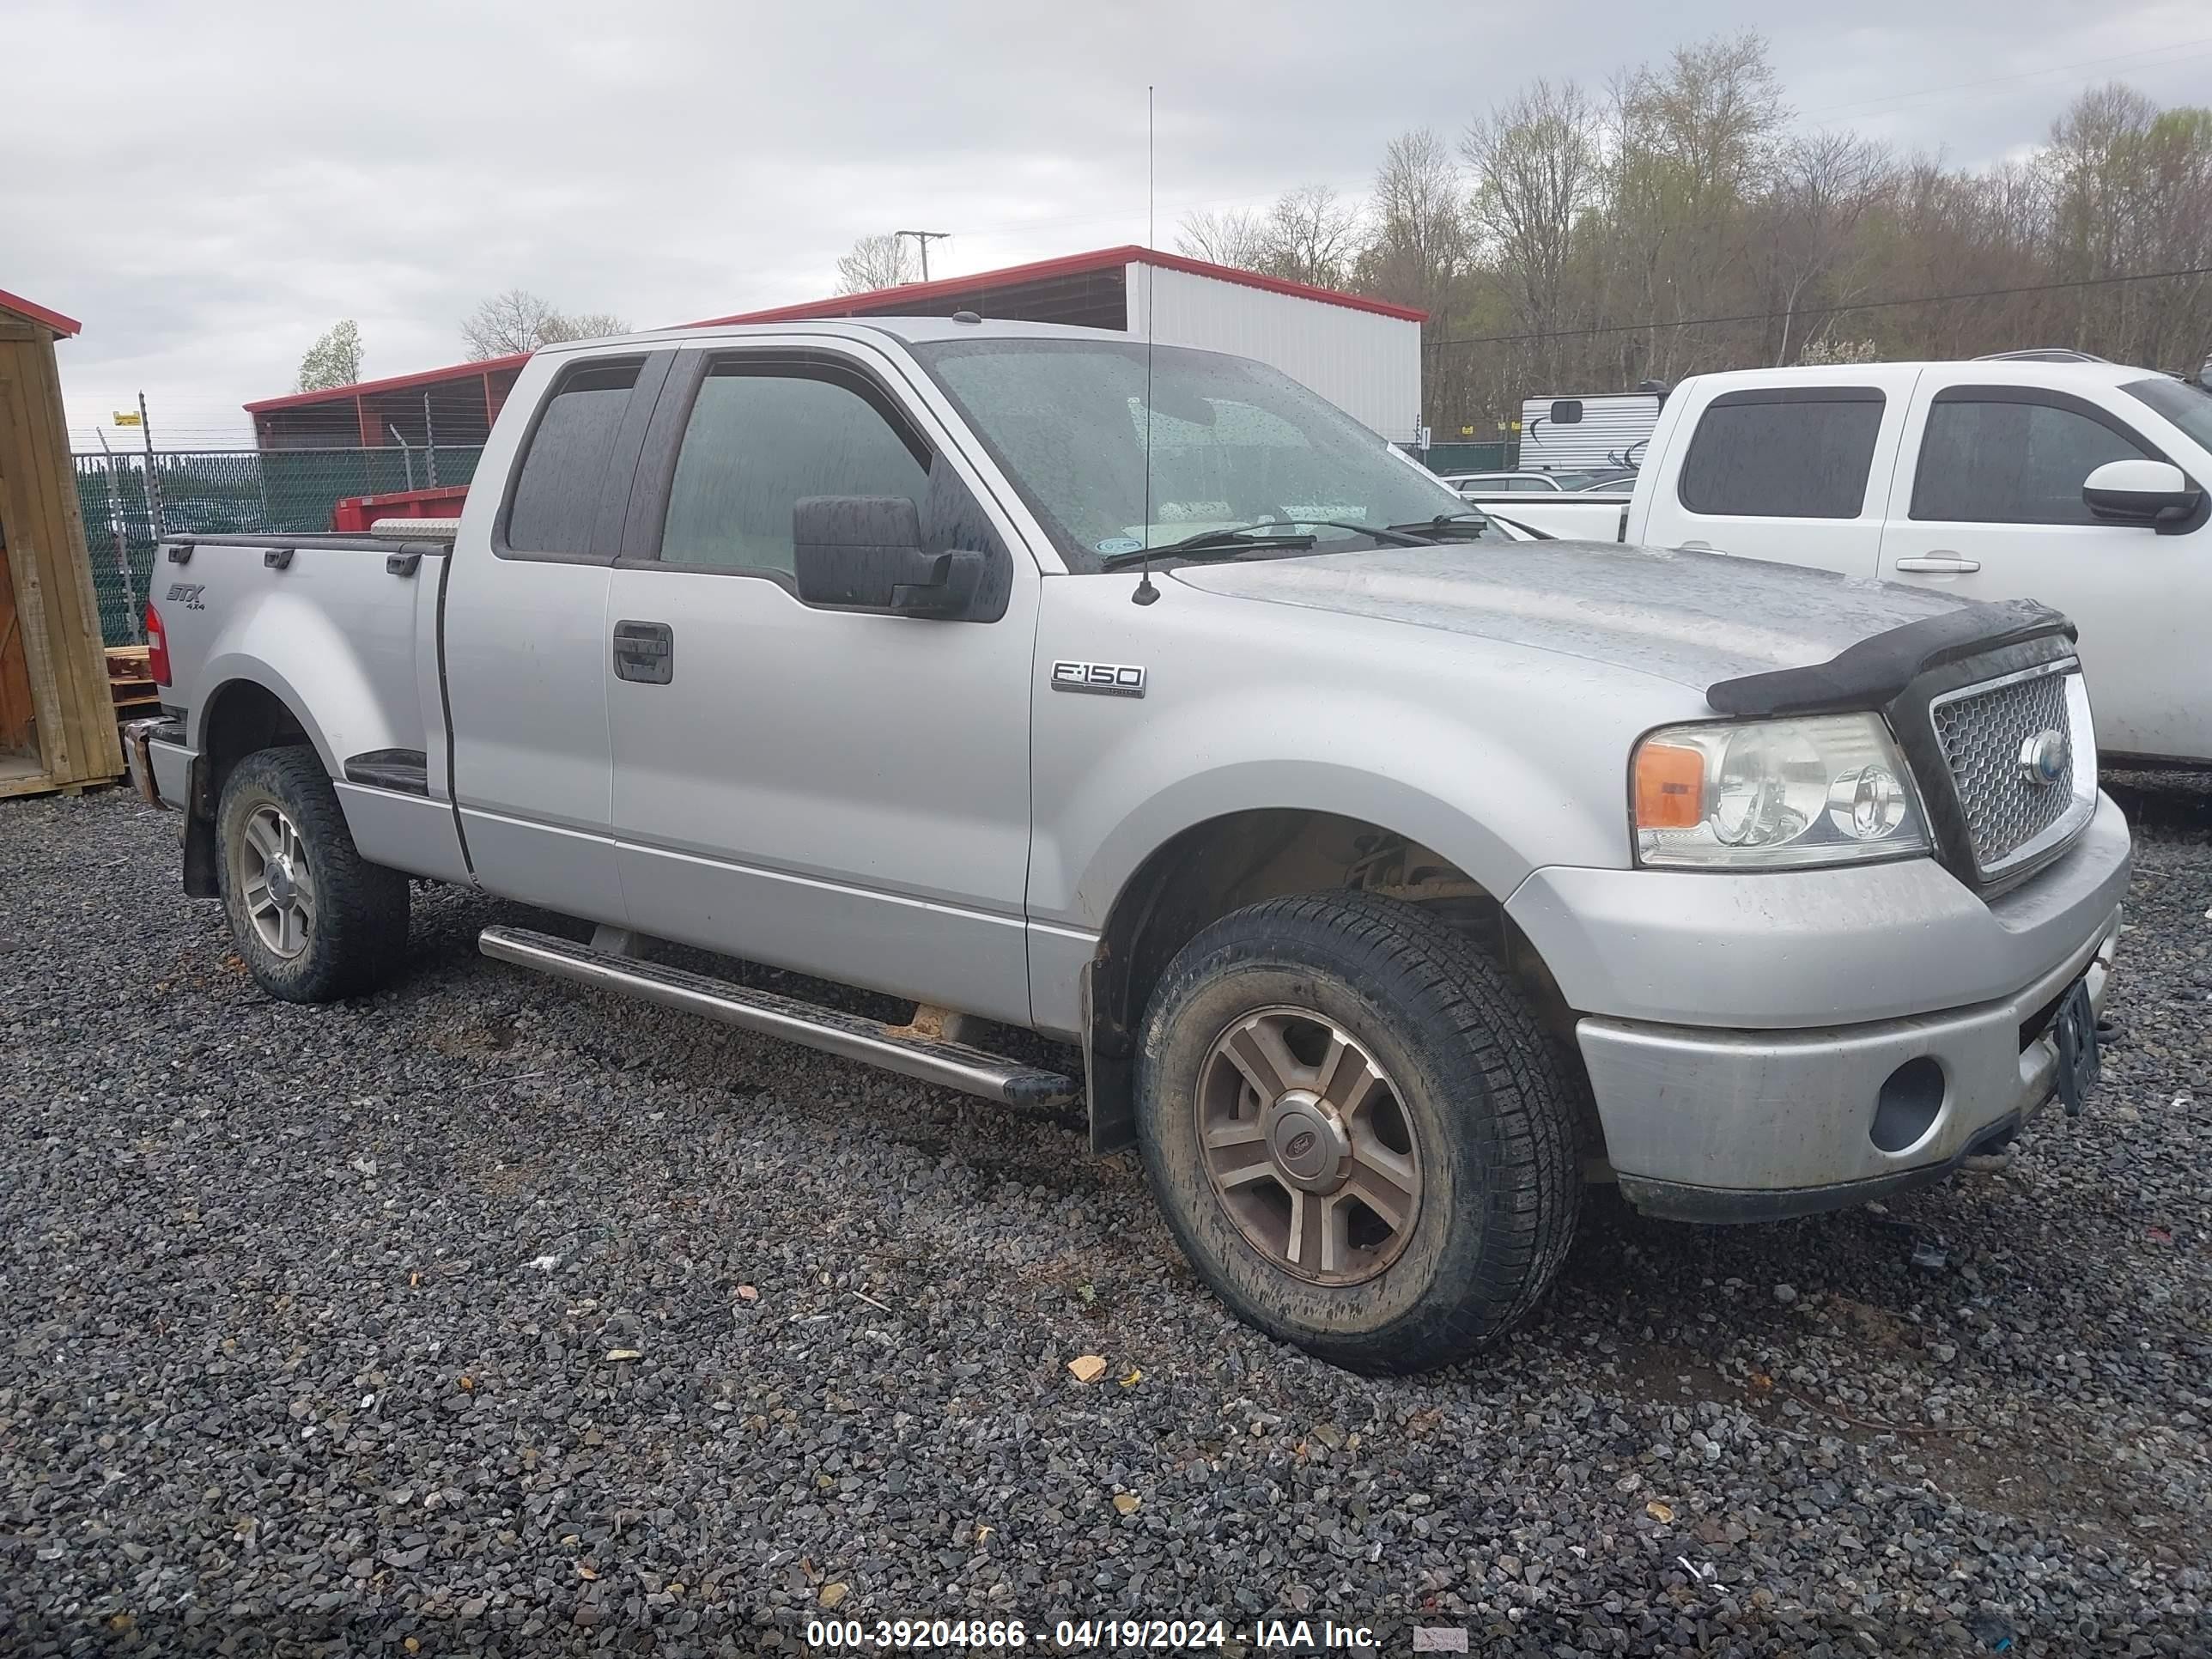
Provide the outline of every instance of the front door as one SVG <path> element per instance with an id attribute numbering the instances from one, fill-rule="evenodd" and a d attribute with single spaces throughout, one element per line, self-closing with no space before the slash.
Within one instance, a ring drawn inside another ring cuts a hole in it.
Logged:
<path id="1" fill-rule="evenodd" d="M 1905 435 L 1905 453 L 1915 464 L 1898 468 L 1882 542 L 1882 574 L 1973 600 L 2033 598 L 2063 611 L 2075 623 L 2101 750 L 2118 755 L 2203 758 L 2204 709 L 2212 706 L 2212 659 L 2202 648 L 2205 617 L 2212 611 L 2212 550 L 2204 531 L 2161 537 L 2151 526 L 2099 521 L 2084 503 L 2081 486 L 2090 472 L 2108 461 L 2160 456 L 2156 446 L 2119 416 L 2087 399 L 2044 387 L 1957 384 L 1918 401 Z"/>
<path id="2" fill-rule="evenodd" d="M 686 352 L 664 392 L 646 447 L 608 601 L 608 706 L 618 869 L 630 925 L 645 933 L 1012 1022 L 1029 1019 L 1024 908 L 1029 832 L 1028 692 L 1039 575 L 1005 527 L 981 509 L 970 465 L 868 347 L 814 341 L 804 348 Z M 985 550 L 1005 609 L 991 621 L 942 621 L 812 608 L 799 599 L 793 577 L 792 516 L 798 499 L 822 495 L 906 496 L 917 503 L 927 550 Z"/>

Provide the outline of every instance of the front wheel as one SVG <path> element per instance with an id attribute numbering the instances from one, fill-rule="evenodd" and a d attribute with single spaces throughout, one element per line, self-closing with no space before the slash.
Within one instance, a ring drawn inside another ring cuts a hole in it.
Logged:
<path id="1" fill-rule="evenodd" d="M 1334 1363 L 1364 1371 L 1413 1371 L 1466 1354 L 1504 1332 L 1543 1296 L 1571 1244 L 1579 1202 L 1574 1084 L 1522 993 L 1472 944 L 1414 905 L 1356 893 L 1270 900 L 1220 919 L 1195 937 L 1168 969 L 1148 1007 L 1138 1070 L 1139 1134 L 1150 1178 L 1173 1231 L 1209 1286 L 1247 1322 Z"/>
<path id="2" fill-rule="evenodd" d="M 234 767 L 222 788 L 216 823 L 219 890 L 237 951 L 257 983 L 271 996 L 295 1002 L 319 1002 L 372 991 L 390 977 L 404 953 L 410 895 L 405 876 L 360 857 L 330 781 L 312 749 L 288 747 L 256 751 Z"/>

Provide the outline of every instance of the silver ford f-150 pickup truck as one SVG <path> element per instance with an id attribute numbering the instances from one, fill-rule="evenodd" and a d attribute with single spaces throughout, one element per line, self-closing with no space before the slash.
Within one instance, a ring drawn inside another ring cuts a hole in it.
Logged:
<path id="1" fill-rule="evenodd" d="M 1859 1201 L 1942 1175 L 2094 1079 L 2097 1020 L 2130 865 L 2127 826 L 2099 787 L 2090 708 L 2065 619 L 2024 600 L 1983 605 L 1822 571 L 1609 545 L 1502 541 L 1446 489 L 1282 374 L 1236 357 L 963 317 L 684 331 L 541 351 L 514 386 L 451 540 L 247 538 L 167 544 L 149 617 L 167 719 L 133 735 L 149 793 L 183 810 L 186 888 L 223 902 L 240 954 L 270 994 L 307 1001 L 369 992 L 402 960 L 411 877 L 472 886 L 578 919 L 568 936 L 492 926 L 487 955 L 1018 1104 L 1085 1097 L 1096 1147 L 1139 1146 L 1171 1228 L 1211 1287 L 1243 1318 L 1337 1362 L 1374 1370 L 1433 1364 L 1500 1334 L 1544 1294 L 1571 1241 L 1583 1181 L 1607 1180 L 1656 1215 L 1749 1221 Z M 669 965 L 668 941 L 914 1000 L 913 1021 L 895 1027 Z M 1082 1079 L 995 1053 L 1006 1025 L 1080 1045 Z"/>

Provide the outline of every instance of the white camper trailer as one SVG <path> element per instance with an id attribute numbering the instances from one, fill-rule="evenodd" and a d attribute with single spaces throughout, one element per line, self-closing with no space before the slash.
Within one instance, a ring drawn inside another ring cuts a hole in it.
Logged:
<path id="1" fill-rule="evenodd" d="M 1632 392 L 1528 398 L 1522 404 L 1519 465 L 1522 471 L 1552 471 L 1638 465 L 1656 424 L 1664 394 L 1656 390 Z"/>

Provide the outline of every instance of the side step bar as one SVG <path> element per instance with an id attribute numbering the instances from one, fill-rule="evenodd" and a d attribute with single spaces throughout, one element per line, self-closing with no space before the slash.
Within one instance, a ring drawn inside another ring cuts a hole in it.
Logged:
<path id="1" fill-rule="evenodd" d="M 479 933 L 482 954 L 557 977 L 691 1013 L 1007 1104 L 1041 1107 L 1069 1102 L 1079 1091 L 1073 1079 L 964 1044 L 908 1034 L 873 1019 L 617 954 L 533 930 L 491 926 Z"/>

